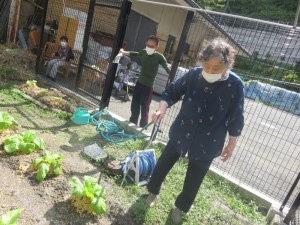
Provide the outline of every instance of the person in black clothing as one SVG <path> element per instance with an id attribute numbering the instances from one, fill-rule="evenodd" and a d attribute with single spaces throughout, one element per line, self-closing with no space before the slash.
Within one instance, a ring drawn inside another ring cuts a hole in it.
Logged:
<path id="1" fill-rule="evenodd" d="M 54 59 L 50 60 L 47 64 L 46 77 L 52 80 L 53 81 L 55 81 L 58 68 L 62 66 L 64 66 L 68 64 L 70 59 L 74 59 L 74 55 L 72 50 L 71 47 L 68 46 L 68 37 L 66 36 L 61 36 L 60 41 L 60 45 L 57 52 L 53 53 L 53 57 L 55 57 Z"/>
<path id="2" fill-rule="evenodd" d="M 152 121 L 156 122 L 162 119 L 168 107 L 172 106 L 183 98 L 180 110 L 169 131 L 169 141 L 159 159 L 147 187 L 150 193 L 146 201 L 149 206 L 153 206 L 158 195 L 163 181 L 171 169 L 180 157 L 188 157 L 188 163 L 185 179 L 182 190 L 175 202 L 175 207 L 172 211 L 172 218 L 175 223 L 181 223 L 181 212 L 187 213 L 192 205 L 202 182 L 214 158 L 220 156 L 222 161 L 228 160 L 232 155 L 236 145 L 238 136 L 240 136 L 244 125 L 244 85 L 240 78 L 230 70 L 234 63 L 235 50 L 226 42 L 222 39 L 218 38 L 212 41 L 210 45 L 201 53 L 199 57 L 202 67 L 197 67 L 190 70 L 182 77 L 170 84 L 165 90 L 162 95 L 162 100 L 157 111 L 152 115 Z M 225 145 L 226 135 L 228 140 Z"/>
<path id="3" fill-rule="evenodd" d="M 148 123 L 148 118 L 149 108 L 151 101 L 152 97 L 152 93 L 154 81 L 160 64 L 169 75 L 170 71 L 166 60 L 163 54 L 159 53 L 157 50 L 159 47 L 159 38 L 151 34 L 146 41 L 146 48 L 140 51 L 141 52 L 124 51 L 124 49 L 120 49 L 120 53 L 124 56 L 138 56 L 141 60 L 141 73 L 135 86 L 133 93 L 131 108 L 131 116 L 129 120 L 134 124 L 138 124 L 138 118 L 141 113 L 140 124 L 139 122 L 140 127 L 145 127 Z"/>

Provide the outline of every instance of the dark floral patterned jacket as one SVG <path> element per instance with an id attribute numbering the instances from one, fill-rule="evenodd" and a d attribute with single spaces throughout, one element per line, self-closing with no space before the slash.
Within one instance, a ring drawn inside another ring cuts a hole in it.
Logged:
<path id="1" fill-rule="evenodd" d="M 170 84 L 163 93 L 162 100 L 167 102 L 170 107 L 177 102 L 183 97 L 181 109 L 170 129 L 169 134 L 170 141 L 176 148 L 179 153 L 183 156 L 187 155 L 191 159 L 211 159 L 219 156 L 222 152 L 227 133 L 231 136 L 237 137 L 241 134 L 244 124 L 244 87 L 240 78 L 234 73 L 230 71 L 227 79 L 218 81 L 214 83 L 209 83 L 201 76 L 202 68 L 197 67 L 192 69 L 182 77 Z"/>

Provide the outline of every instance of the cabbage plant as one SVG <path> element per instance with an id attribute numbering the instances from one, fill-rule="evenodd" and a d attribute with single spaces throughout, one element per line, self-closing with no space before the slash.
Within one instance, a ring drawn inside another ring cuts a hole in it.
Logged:
<path id="1" fill-rule="evenodd" d="M 4 141 L 4 148 L 5 152 L 9 153 L 9 154 L 18 152 L 23 153 L 30 153 L 37 150 L 44 150 L 45 148 L 45 144 L 43 140 L 37 136 L 35 132 L 30 130 L 29 130 L 20 134 L 16 134 L 9 137 L 5 140 Z"/>
<path id="2" fill-rule="evenodd" d="M 106 211 L 106 205 L 105 200 L 106 194 L 106 190 L 98 184 L 97 179 L 93 177 L 88 176 L 84 176 L 83 184 L 79 178 L 74 176 L 70 179 L 69 183 L 72 188 L 72 196 L 76 198 L 82 199 L 84 202 L 87 198 L 90 203 L 90 205 L 93 211 L 94 212 L 98 215 L 104 214 Z"/>
<path id="3" fill-rule="evenodd" d="M 35 158 L 32 163 L 33 169 L 38 171 L 36 176 L 36 180 L 40 182 L 44 180 L 45 179 L 47 175 L 52 175 L 56 176 L 60 175 L 62 170 L 61 167 L 60 161 L 63 159 L 63 155 L 61 154 L 52 153 L 48 151 L 46 151 L 44 155 L 41 157 Z"/>
<path id="4" fill-rule="evenodd" d="M 12 117 L 9 113 L 5 112 L 0 112 L 0 131 L 4 131 L 9 129 L 13 127 L 17 123 L 14 118 L 15 117 Z"/>
<path id="5" fill-rule="evenodd" d="M 15 223 L 20 216 L 23 210 L 24 209 L 17 209 L 9 211 L 2 215 L 2 217 L 0 219 L 0 225 L 15 225 Z"/>

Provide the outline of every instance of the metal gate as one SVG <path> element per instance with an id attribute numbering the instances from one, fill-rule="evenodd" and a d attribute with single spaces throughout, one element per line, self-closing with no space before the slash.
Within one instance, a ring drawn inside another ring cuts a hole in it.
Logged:
<path id="1" fill-rule="evenodd" d="M 68 88 L 76 91 L 98 104 L 103 100 L 103 105 L 108 105 L 111 87 L 116 69 L 116 65 L 111 63 L 122 45 L 131 4 L 128 0 L 101 0 L 79 1 L 65 0 L 63 5 L 59 0 L 49 0 L 45 8 L 44 23 L 42 32 L 41 45 L 38 69 L 41 72 L 45 72 L 43 55 L 47 50 L 44 46 L 53 42 L 59 44 L 59 39 L 63 34 L 68 37 L 68 45 L 73 49 L 74 59 L 70 61 L 68 67 L 58 71 L 64 76 L 57 75 L 56 82 Z"/>

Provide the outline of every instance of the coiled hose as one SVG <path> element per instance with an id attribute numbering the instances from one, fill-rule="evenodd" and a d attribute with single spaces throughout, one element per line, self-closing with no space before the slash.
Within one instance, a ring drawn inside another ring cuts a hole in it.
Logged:
<path id="1" fill-rule="evenodd" d="M 92 124 L 96 126 L 96 129 L 103 138 L 110 142 L 117 143 L 124 142 L 128 140 L 140 138 L 143 138 L 150 137 L 142 133 L 142 131 L 152 124 L 151 123 L 142 128 L 140 131 L 135 134 L 126 134 L 124 130 L 118 124 L 114 122 L 114 118 L 110 115 L 110 113 L 105 110 L 102 110 L 96 113 L 95 113 L 91 116 L 90 120 Z"/>

